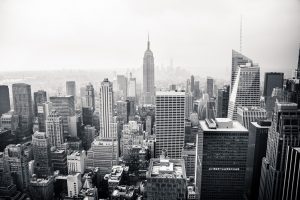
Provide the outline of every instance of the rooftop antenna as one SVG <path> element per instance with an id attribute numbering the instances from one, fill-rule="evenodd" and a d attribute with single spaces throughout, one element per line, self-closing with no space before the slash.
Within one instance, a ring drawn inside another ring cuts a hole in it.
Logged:
<path id="1" fill-rule="evenodd" d="M 243 17 L 241 14 L 240 19 L 240 53 L 242 53 L 242 34 L 243 34 L 242 30 L 243 26 L 242 27 L 243 23 Z"/>

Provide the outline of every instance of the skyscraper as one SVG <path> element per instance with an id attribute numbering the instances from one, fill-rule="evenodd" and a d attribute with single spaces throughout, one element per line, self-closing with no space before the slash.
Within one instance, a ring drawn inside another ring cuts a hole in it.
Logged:
<path id="1" fill-rule="evenodd" d="M 248 130 L 239 123 L 228 118 L 216 118 L 216 120 L 210 120 L 200 121 L 201 131 L 198 135 L 197 146 L 197 164 L 196 183 L 198 188 L 201 189 L 201 199 L 210 200 L 224 199 L 239 200 L 243 199 L 245 178 L 248 141 Z"/>
<path id="2" fill-rule="evenodd" d="M 237 107 L 240 106 L 245 106 L 249 107 L 254 106 L 260 107 L 260 69 L 258 65 L 254 65 L 250 63 L 245 64 L 247 65 L 241 65 L 236 68 L 236 71 L 234 79 L 235 79 L 231 92 L 229 103 L 228 113 L 228 117 L 234 120 L 237 118 Z"/>
<path id="3" fill-rule="evenodd" d="M 217 100 L 217 117 L 220 118 L 227 118 L 228 111 L 229 97 L 230 91 L 230 87 L 229 85 L 225 85 L 222 89 L 218 89 Z"/>
<path id="4" fill-rule="evenodd" d="M 266 154 L 268 134 L 269 129 L 271 125 L 271 121 L 259 121 L 257 122 L 253 122 L 250 124 L 249 133 L 248 149 L 247 158 L 247 163 L 245 183 L 245 191 L 248 198 L 249 199 L 257 199 L 258 197 L 260 177 L 261 173 L 262 159 Z"/>
<path id="5" fill-rule="evenodd" d="M 40 91 L 34 92 L 34 112 L 35 116 L 37 116 L 38 110 L 37 106 L 39 105 L 37 104 L 41 104 L 46 102 L 47 100 L 47 96 L 46 91 L 42 90 L 38 90 Z"/>
<path id="6" fill-rule="evenodd" d="M 267 118 L 267 113 L 265 109 L 258 107 L 238 107 L 237 114 L 237 121 L 239 121 L 245 128 L 249 129 L 251 122 L 257 122 L 260 120 L 266 120 Z"/>
<path id="7" fill-rule="evenodd" d="M 210 98 L 214 97 L 214 79 L 209 77 L 207 79 L 207 92 Z"/>
<path id="8" fill-rule="evenodd" d="M 94 112 L 95 108 L 95 94 L 93 85 L 90 83 L 83 88 L 81 96 L 82 103 L 82 107 L 92 107 Z"/>
<path id="9" fill-rule="evenodd" d="M 297 67 L 295 71 L 295 77 L 296 79 L 300 79 L 300 46 L 299 48 L 298 59 L 298 63 Z"/>
<path id="10" fill-rule="evenodd" d="M 194 77 L 195 76 L 191 75 L 191 88 L 190 88 L 192 93 L 193 93 L 195 85 L 195 82 Z"/>
<path id="11" fill-rule="evenodd" d="M 10 102 L 9 93 L 9 89 L 7 85 L 0 85 L 0 118 L 2 114 L 7 113 L 10 109 Z"/>
<path id="12" fill-rule="evenodd" d="M 100 92 L 100 117 L 99 115 L 100 121 L 100 134 L 99 134 L 101 138 L 116 138 L 116 136 L 112 128 L 111 127 L 114 122 L 113 121 L 113 108 L 114 96 L 112 84 L 107 78 L 101 83 Z"/>
<path id="13" fill-rule="evenodd" d="M 232 50 L 232 64 L 231 81 L 231 91 L 233 90 L 233 86 L 235 81 L 235 79 L 237 75 L 238 69 L 240 65 L 245 65 L 247 63 L 251 63 L 251 64 L 253 63 L 251 59 L 248 58 L 242 54 L 234 50 Z"/>
<path id="14" fill-rule="evenodd" d="M 52 110 L 46 120 L 46 136 L 50 138 L 50 142 L 51 146 L 54 146 L 58 148 L 62 148 L 62 144 L 64 143 L 63 126 L 62 117 L 57 114 L 56 110 Z"/>
<path id="15" fill-rule="evenodd" d="M 152 51 L 150 49 L 150 45 L 149 36 L 148 38 L 147 49 L 144 54 L 143 63 L 143 103 L 146 104 L 154 104 L 155 98 L 155 89 L 154 66 L 154 59 Z"/>
<path id="16" fill-rule="evenodd" d="M 20 137 L 27 136 L 32 132 L 32 123 L 33 115 L 32 106 L 31 87 L 30 85 L 22 83 L 12 84 L 13 98 L 14 108 L 15 114 L 19 115 L 21 118 L 21 133 Z"/>
<path id="17" fill-rule="evenodd" d="M 69 96 L 74 96 L 74 99 L 76 99 L 76 82 L 74 81 L 66 81 L 66 95 Z"/>
<path id="18" fill-rule="evenodd" d="M 296 147 L 300 145 L 299 131 L 300 129 L 300 111 L 295 103 L 281 103 L 277 102 L 274 110 L 272 125 L 268 134 L 266 157 L 263 158 L 261 172 L 259 194 L 259 199 L 262 200 L 270 200 L 268 199 L 277 200 L 282 199 L 282 194 L 284 182 L 284 173 L 286 169 L 287 155 L 288 146 L 292 147 Z"/>
<path id="19" fill-rule="evenodd" d="M 118 90 L 116 91 L 118 91 L 120 96 L 119 97 L 123 99 L 125 99 L 127 96 L 127 83 L 128 81 L 126 76 L 122 75 L 117 75 L 117 80 L 118 88 L 117 86 Z"/>
<path id="20" fill-rule="evenodd" d="M 44 103 L 38 103 L 37 106 L 37 114 L 38 124 L 38 128 L 40 132 L 46 132 L 46 120 L 52 109 L 52 102 L 46 102 Z"/>
<path id="21" fill-rule="evenodd" d="M 136 93 L 136 78 L 134 78 L 132 77 L 132 73 L 130 73 L 130 77 L 128 81 L 128 88 L 127 97 L 133 98 L 135 99 L 137 94 Z"/>
<path id="22" fill-rule="evenodd" d="M 51 175 L 51 152 L 50 147 L 51 149 L 50 142 L 50 138 L 48 138 L 45 132 L 35 132 L 32 136 L 33 155 L 34 159 L 34 172 L 39 178 L 42 177 L 46 178 L 47 176 Z"/>
<path id="23" fill-rule="evenodd" d="M 74 96 L 59 96 L 55 97 L 50 97 L 50 101 L 52 102 L 52 106 L 53 110 L 56 110 L 57 114 L 62 117 L 64 136 L 64 137 L 68 136 L 70 134 L 69 129 L 68 118 L 74 116 L 75 114 L 75 109 Z"/>
<path id="24" fill-rule="evenodd" d="M 190 119 L 190 116 L 193 111 L 192 108 L 193 110 L 193 97 L 191 92 L 186 91 L 185 96 L 185 117 L 186 119 Z"/>
<path id="25" fill-rule="evenodd" d="M 155 117 L 156 123 L 155 127 L 156 139 L 156 156 L 158 157 L 161 153 L 163 149 L 167 150 L 168 154 L 170 158 L 181 158 L 181 154 L 184 143 L 185 119 L 185 93 L 183 92 L 169 91 L 171 92 L 157 92 L 156 101 Z"/>
<path id="26" fill-rule="evenodd" d="M 195 81 L 193 95 L 195 99 L 197 99 L 201 98 L 202 95 L 200 89 L 200 82 L 199 81 Z"/>

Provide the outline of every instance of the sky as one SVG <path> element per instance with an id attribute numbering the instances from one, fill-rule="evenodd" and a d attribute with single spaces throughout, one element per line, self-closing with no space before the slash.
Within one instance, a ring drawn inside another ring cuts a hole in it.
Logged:
<path id="1" fill-rule="evenodd" d="M 150 33 L 151 48 L 154 54 L 155 67 L 168 67 L 172 61 L 174 67 L 181 66 L 195 75 L 229 79 L 231 70 L 231 49 L 240 50 L 240 23 L 242 14 L 242 52 L 261 66 L 262 73 L 269 71 L 278 71 L 285 72 L 287 77 L 291 76 L 292 72 L 296 66 L 300 41 L 300 0 L 190 0 L 186 1 L 168 0 L 72 0 L 0 0 L 0 71 L 37 70 L 80 69 L 122 70 L 141 67 L 143 56 L 147 43 L 147 34 Z"/>

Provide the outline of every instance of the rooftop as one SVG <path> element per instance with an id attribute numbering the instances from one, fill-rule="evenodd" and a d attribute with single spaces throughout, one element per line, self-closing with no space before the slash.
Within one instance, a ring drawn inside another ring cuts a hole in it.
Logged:
<path id="1" fill-rule="evenodd" d="M 243 132 L 247 133 L 249 131 L 237 121 L 232 121 L 231 119 L 225 118 L 216 118 L 216 123 L 217 125 L 215 129 L 213 128 L 209 128 L 207 124 L 204 120 L 200 120 L 200 125 L 203 131 L 216 132 L 234 132 L 232 131 L 239 132 Z M 226 127 L 225 128 L 224 124 L 228 124 L 226 123 L 230 123 L 230 126 Z M 222 125 L 220 129 L 220 127 L 221 123 Z"/>
<path id="2" fill-rule="evenodd" d="M 185 96 L 185 92 L 171 91 L 157 91 L 156 94 L 156 96 Z"/>

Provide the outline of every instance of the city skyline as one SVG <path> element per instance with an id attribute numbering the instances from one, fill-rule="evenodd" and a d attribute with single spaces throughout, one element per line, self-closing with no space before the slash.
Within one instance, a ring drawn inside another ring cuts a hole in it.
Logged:
<path id="1" fill-rule="evenodd" d="M 300 5 L 296 0 L 285 2 L 265 0 L 261 1 L 222 2 L 217 0 L 210 2 L 194 1 L 188 4 L 177 1 L 171 1 L 144 3 L 135 1 L 106 3 L 101 1 L 94 2 L 90 4 L 79 1 L 50 2 L 38 3 L 32 0 L 28 0 L 18 4 L 14 1 L 3 1 L 0 5 L 1 24 L 4 30 L 0 35 L 0 40 L 2 44 L 0 48 L 0 71 L 78 69 L 129 69 L 142 67 L 142 53 L 147 36 L 150 31 L 152 48 L 155 53 L 156 67 L 173 65 L 175 67 L 179 66 L 195 73 L 218 78 L 228 77 L 230 73 L 230 59 L 228 59 L 232 49 L 239 50 L 240 42 L 240 16 L 243 15 L 242 45 L 243 53 L 254 59 L 262 67 L 262 72 L 269 71 L 283 71 L 287 76 L 291 76 L 291 71 L 297 64 L 295 49 L 298 49 L 300 30 L 298 20 L 300 16 Z M 215 69 L 216 73 L 212 74 L 210 69 Z M 220 59 L 214 59 L 216 53 Z M 52 16 L 53 11 L 56 15 Z M 256 23 L 259 19 L 260 23 Z"/>

